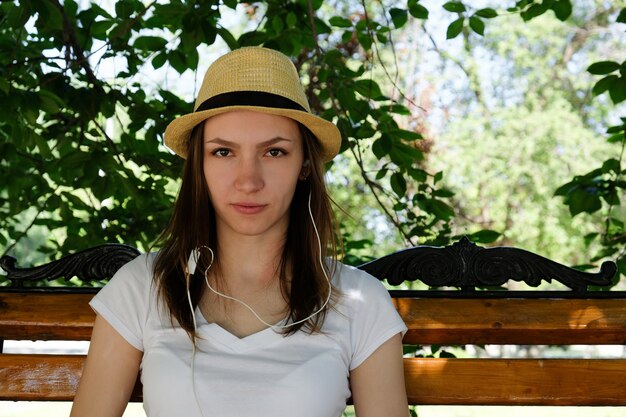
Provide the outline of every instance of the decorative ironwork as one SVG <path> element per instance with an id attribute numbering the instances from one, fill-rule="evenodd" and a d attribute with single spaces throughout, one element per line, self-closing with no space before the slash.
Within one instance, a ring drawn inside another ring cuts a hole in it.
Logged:
<path id="1" fill-rule="evenodd" d="M 593 273 L 580 271 L 563 265 L 531 252 L 511 247 L 482 248 L 465 238 L 447 247 L 420 246 L 396 252 L 360 266 L 360 268 L 380 279 L 387 279 L 391 285 L 398 285 L 406 281 L 421 281 L 431 287 L 458 287 L 467 292 L 473 291 L 478 287 L 498 287 L 511 280 L 524 282 L 530 286 L 536 287 L 543 281 L 549 282 L 558 281 L 578 293 L 586 293 L 588 286 L 610 286 L 617 271 L 616 263 L 608 261 L 603 263 L 599 272 Z M 9 256 L 0 257 L 0 266 L 7 272 L 13 288 L 22 288 L 27 281 L 53 280 L 62 277 L 69 279 L 75 276 L 85 282 L 99 281 L 113 276 L 120 267 L 139 255 L 139 251 L 131 246 L 116 244 L 107 244 L 85 250 L 37 267 L 27 268 L 18 268 L 16 259 Z"/>
<path id="2" fill-rule="evenodd" d="M 597 273 L 583 272 L 563 265 L 531 252 L 511 247 L 497 247 L 487 248 L 479 247 L 464 236 L 461 240 L 444 248 L 425 246 L 420 246 L 396 252 L 358 267 L 380 279 L 387 279 L 391 285 L 398 285 L 406 281 L 421 281 L 432 287 L 458 287 L 466 291 L 473 291 L 477 287 L 485 287 L 500 286 L 510 280 L 521 281 L 536 288 L 542 281 L 551 282 L 555 280 L 578 292 L 586 292 L 588 286 L 610 286 L 617 271 L 616 263 L 610 261 L 604 262 Z"/>
<path id="3" fill-rule="evenodd" d="M 117 244 L 105 244 L 81 251 L 43 265 L 29 268 L 20 268 L 16 267 L 17 260 L 10 256 L 4 256 L 0 258 L 0 267 L 8 273 L 7 278 L 11 281 L 12 287 L 23 287 L 25 281 L 33 281 L 52 280 L 63 277 L 69 279 L 75 276 L 85 282 L 98 281 L 112 277 L 119 268 L 139 255 L 139 251 L 135 248 L 127 245 Z"/>

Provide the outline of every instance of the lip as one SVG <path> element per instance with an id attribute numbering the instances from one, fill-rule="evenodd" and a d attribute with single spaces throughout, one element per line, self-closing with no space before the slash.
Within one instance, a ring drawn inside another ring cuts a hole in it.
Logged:
<path id="1" fill-rule="evenodd" d="M 264 210 L 267 204 L 250 203 L 246 202 L 239 203 L 234 203 L 230 205 L 238 212 L 242 214 L 255 214 L 259 213 Z"/>

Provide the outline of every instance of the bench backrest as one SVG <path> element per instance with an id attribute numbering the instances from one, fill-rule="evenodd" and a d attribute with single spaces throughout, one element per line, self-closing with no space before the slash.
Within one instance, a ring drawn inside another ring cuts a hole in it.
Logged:
<path id="1" fill-rule="evenodd" d="M 405 345 L 483 345 L 487 344 L 560 345 L 626 345 L 626 295 L 621 292 L 587 292 L 587 285 L 607 285 L 615 273 L 614 264 L 606 263 L 598 274 L 581 273 L 523 251 L 524 265 L 530 263 L 533 275 L 497 251 L 503 248 L 483 249 L 463 240 L 447 248 L 417 248 L 396 253 L 361 267 L 395 284 L 401 276 L 410 281 L 419 279 L 431 285 L 432 278 L 451 286 L 462 287 L 463 291 L 423 291 L 395 290 L 391 291 L 397 309 L 409 328 L 404 340 Z M 405 357 L 405 372 L 409 404 L 537 405 L 626 405 L 626 359 L 554 359 L 536 358 L 514 359 Z M 5 288 L 0 291 L 0 338 L 7 340 L 89 340 L 95 315 L 88 304 L 95 290 L 65 290 Z M 84 359 L 83 355 L 41 355 L 0 353 L 0 400 L 72 400 L 79 379 Z M 573 291 L 475 291 L 472 281 L 480 277 L 480 285 L 500 285 L 502 272 L 494 273 L 489 251 L 493 252 L 501 269 L 512 270 L 507 279 L 527 280 L 534 285 L 538 285 L 536 275 L 568 282 Z M 47 267 L 47 273 L 65 268 L 62 277 L 91 265 L 84 252 L 81 261 Z M 21 283 L 39 274 L 37 268 L 19 269 L 9 266 Z M 484 274 L 475 266 L 477 260 L 493 269 Z M 141 388 L 138 382 L 132 400 L 141 402 Z M 557 267 L 560 276 L 555 276 L 544 270 Z M 116 256 L 118 265 L 127 262 L 119 252 Z M 518 260 L 520 250 L 506 248 Z M 104 258 L 102 269 L 113 265 Z"/>

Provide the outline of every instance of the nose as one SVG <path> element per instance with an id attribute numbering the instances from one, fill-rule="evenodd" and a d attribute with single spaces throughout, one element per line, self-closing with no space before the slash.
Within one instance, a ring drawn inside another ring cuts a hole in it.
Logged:
<path id="1" fill-rule="evenodd" d="M 235 179 L 235 186 L 236 190 L 245 193 L 253 193 L 263 188 L 264 184 L 261 162 L 255 158 L 242 158 L 237 165 L 237 171 Z"/>

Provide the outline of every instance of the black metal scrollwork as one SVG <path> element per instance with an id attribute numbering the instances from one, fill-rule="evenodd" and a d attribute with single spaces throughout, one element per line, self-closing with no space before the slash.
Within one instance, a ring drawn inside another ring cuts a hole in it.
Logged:
<path id="1" fill-rule="evenodd" d="M 617 271 L 616 263 L 608 261 L 603 263 L 599 272 L 591 273 L 573 269 L 536 254 L 518 248 L 506 247 L 482 248 L 464 238 L 447 247 L 420 246 L 396 252 L 360 266 L 360 268 L 380 279 L 387 279 L 391 285 L 398 285 L 406 281 L 421 281 L 431 287 L 458 287 L 466 291 L 473 291 L 477 287 L 489 287 L 500 286 L 510 280 L 521 281 L 533 287 L 540 285 L 542 281 L 550 282 L 554 280 L 563 284 L 577 292 L 585 293 L 588 286 L 610 286 Z M 12 283 L 12 287 L 24 287 L 23 282 L 30 281 L 51 280 L 62 277 L 69 279 L 75 276 L 85 282 L 98 281 L 112 277 L 121 266 L 138 256 L 140 251 L 130 246 L 118 244 L 107 244 L 85 250 L 37 267 L 27 268 L 16 268 L 16 259 L 9 256 L 0 257 L 0 266 L 8 273 L 7 277 Z"/>
<path id="2" fill-rule="evenodd" d="M 139 251 L 135 248 L 127 245 L 117 244 L 105 244 L 72 254 L 55 261 L 39 266 L 28 268 L 16 268 L 16 259 L 10 256 L 3 256 L 0 260 L 0 266 L 8 273 L 7 277 L 11 282 L 13 287 L 23 287 L 23 283 L 27 281 L 53 280 L 62 277 L 69 279 L 75 276 L 85 282 L 98 281 L 112 277 L 119 268 L 139 255 Z"/>
<path id="3" fill-rule="evenodd" d="M 387 279 L 391 285 L 398 285 L 405 281 L 421 281 L 432 287 L 459 287 L 464 290 L 473 290 L 477 287 L 500 286 L 510 280 L 526 282 L 529 286 L 537 287 L 543 281 L 557 281 L 578 292 L 586 292 L 588 286 L 610 286 L 617 271 L 616 263 L 610 261 L 604 262 L 597 273 L 583 272 L 563 265 L 531 252 L 511 247 L 500 247 L 486 248 L 480 247 L 465 237 L 450 246 L 441 248 L 426 246 L 420 246 L 396 252 L 360 266 L 360 268 L 380 279 Z"/>

